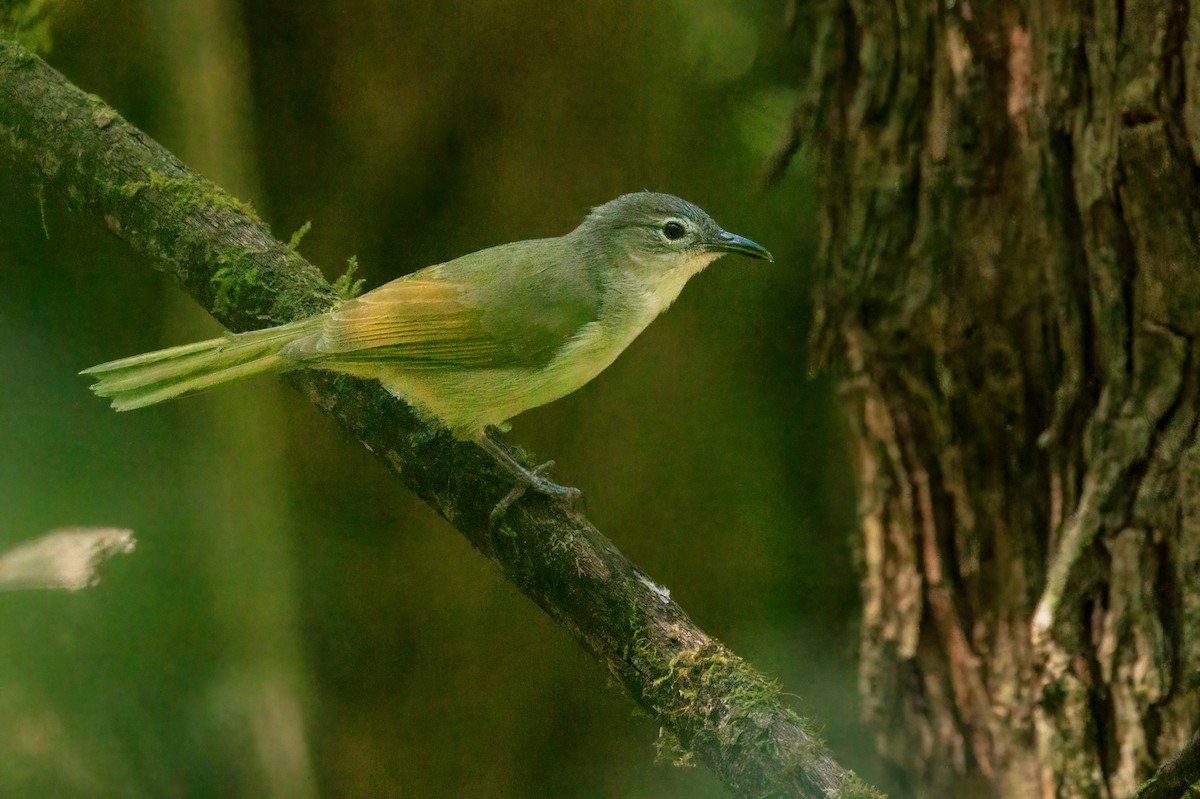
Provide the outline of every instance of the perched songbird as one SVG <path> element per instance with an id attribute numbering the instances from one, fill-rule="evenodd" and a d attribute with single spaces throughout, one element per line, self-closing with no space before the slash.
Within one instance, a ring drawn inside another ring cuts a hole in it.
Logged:
<path id="1" fill-rule="evenodd" d="M 487 436 L 486 427 L 575 391 L 604 370 L 679 294 L 687 280 L 723 254 L 733 252 L 773 261 L 765 247 L 721 229 L 707 213 L 689 202 L 667 194 L 642 192 L 624 195 L 594 209 L 576 229 L 560 237 L 516 242 L 485 249 L 403 276 L 320 315 L 276 327 L 227 336 L 101 364 L 82 372 L 100 378 L 92 389 L 119 410 L 134 409 L 259 374 L 306 368 L 327 369 L 379 380 L 385 388 L 451 430 L 458 439 L 474 439 L 518 479 L 518 489 L 501 503 L 506 508 L 528 485 L 555 496 L 576 493 L 541 477 L 542 468 L 527 470 Z"/>

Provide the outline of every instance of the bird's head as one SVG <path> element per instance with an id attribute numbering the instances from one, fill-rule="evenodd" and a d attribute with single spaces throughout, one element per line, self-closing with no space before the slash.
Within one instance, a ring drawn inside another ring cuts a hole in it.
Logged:
<path id="1" fill-rule="evenodd" d="M 626 254 L 631 257 L 633 267 L 651 270 L 675 271 L 681 268 L 693 274 L 721 255 L 732 253 L 773 261 L 772 255 L 762 246 L 741 236 L 725 231 L 704 211 L 690 202 L 668 194 L 649 192 L 638 192 L 623 195 L 593 209 L 575 232 L 594 241 L 611 255 Z"/>

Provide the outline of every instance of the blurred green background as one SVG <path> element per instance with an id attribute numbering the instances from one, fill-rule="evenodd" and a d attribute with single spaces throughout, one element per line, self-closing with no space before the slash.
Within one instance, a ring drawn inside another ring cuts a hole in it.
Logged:
<path id="1" fill-rule="evenodd" d="M 720 260 L 600 378 L 570 397 L 517 418 L 511 439 L 559 463 L 555 479 L 584 489 L 591 520 L 678 599 L 702 627 L 776 678 L 849 766 L 876 778 L 868 732 L 858 723 L 854 660 L 858 596 L 847 542 L 854 523 L 852 485 L 830 380 L 809 378 L 806 349 L 815 245 L 815 198 L 799 173 L 764 194 L 755 189 L 765 159 L 783 133 L 802 71 L 803 40 L 787 39 L 780 1 L 604 2 L 576 8 L 531 0 L 310 4 L 269 0 L 66 0 L 53 16 L 51 62 L 194 167 L 255 207 L 282 239 L 311 219 L 301 251 L 334 278 L 356 253 L 368 288 L 425 265 L 504 241 L 569 231 L 593 205 L 642 187 L 682 195 L 774 252 L 776 264 Z M 447 525 L 392 480 L 368 453 L 278 380 L 267 379 L 130 414 L 113 414 L 75 373 L 98 362 L 215 334 L 218 326 L 94 220 L 0 171 L 0 336 L 0 374 L 0 550 L 56 527 L 81 524 L 128 526 L 138 533 L 138 551 L 107 564 L 102 585 L 79 593 L 0 593 L 0 796 L 722 797 L 713 774 L 655 761 L 656 728 L 582 651 Z"/>

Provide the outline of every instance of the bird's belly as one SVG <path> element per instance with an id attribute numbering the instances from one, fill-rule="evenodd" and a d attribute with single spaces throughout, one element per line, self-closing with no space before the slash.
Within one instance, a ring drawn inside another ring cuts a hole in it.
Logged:
<path id="1" fill-rule="evenodd" d="M 498 424 L 524 411 L 556 400 L 580 388 L 609 366 L 634 337 L 614 338 L 593 322 L 561 348 L 549 363 L 540 367 L 519 367 L 488 369 L 406 369 L 397 366 L 378 376 L 385 388 L 438 419 L 461 438 L 469 438 L 487 425 Z"/>

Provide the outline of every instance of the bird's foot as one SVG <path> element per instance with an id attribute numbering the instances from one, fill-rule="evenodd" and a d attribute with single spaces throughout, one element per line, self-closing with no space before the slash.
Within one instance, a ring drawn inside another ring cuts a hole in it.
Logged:
<path id="1" fill-rule="evenodd" d="M 493 440 L 485 433 L 475 439 L 478 444 L 493 457 L 498 464 L 515 479 L 516 483 L 510 492 L 499 501 L 489 516 L 490 525 L 494 526 L 504 515 L 512 505 L 531 489 L 551 498 L 563 500 L 574 510 L 582 495 L 578 489 L 559 485 L 543 476 L 555 463 L 550 461 L 530 470 L 513 457 L 506 449 Z"/>
<path id="2" fill-rule="evenodd" d="M 550 460 L 530 470 L 521 468 L 519 472 L 512 472 L 518 481 L 509 493 L 496 504 L 489 517 L 490 524 L 494 526 L 507 512 L 510 507 L 531 489 L 549 497 L 564 500 L 574 509 L 582 496 L 582 492 L 577 488 L 564 486 L 555 483 L 542 475 L 554 466 L 554 461 Z"/>

